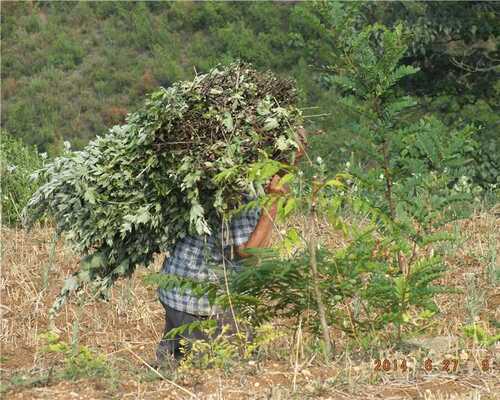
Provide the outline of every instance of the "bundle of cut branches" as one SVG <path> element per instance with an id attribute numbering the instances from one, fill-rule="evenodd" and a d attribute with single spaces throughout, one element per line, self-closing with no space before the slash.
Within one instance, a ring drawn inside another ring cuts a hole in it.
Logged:
<path id="1" fill-rule="evenodd" d="M 70 292 L 81 287 L 84 282 L 91 282 L 103 294 L 119 277 L 131 276 L 138 265 L 150 265 L 155 253 L 166 251 L 180 238 L 193 234 L 211 234 L 214 223 L 241 205 L 244 194 L 255 194 L 255 185 L 248 172 L 251 165 L 270 159 L 282 163 L 292 163 L 297 144 L 297 129 L 303 120 L 296 103 L 296 90 L 292 81 L 281 79 L 269 72 L 259 72 L 247 64 L 239 62 L 225 67 L 218 67 L 189 81 L 177 82 L 167 89 L 162 88 L 149 95 L 141 109 L 128 115 L 125 124 L 111 128 L 108 133 L 93 140 L 81 151 L 68 151 L 39 170 L 35 177 L 45 182 L 32 197 L 25 211 L 26 224 L 30 225 L 44 214 L 52 215 L 59 234 L 63 233 L 82 257 L 80 269 L 66 282 L 54 308 L 61 306 Z"/>

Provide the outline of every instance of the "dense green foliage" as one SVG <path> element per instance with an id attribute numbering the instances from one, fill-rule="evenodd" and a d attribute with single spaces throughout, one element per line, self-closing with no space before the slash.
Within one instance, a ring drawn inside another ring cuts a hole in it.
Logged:
<path id="1" fill-rule="evenodd" d="M 156 252 L 168 251 L 175 242 L 189 234 L 220 234 L 213 228 L 228 220 L 222 218 L 240 206 L 245 194 L 255 196 L 257 187 L 251 173 L 252 164 L 272 159 L 278 166 L 262 174 L 267 178 L 279 169 L 279 162 L 292 163 L 297 144 L 297 129 L 301 123 L 301 113 L 295 103 L 295 89 L 291 81 L 278 79 L 271 73 L 260 73 L 243 63 L 235 63 L 196 77 L 191 81 L 179 81 L 167 89 L 162 88 L 148 96 L 144 107 L 127 117 L 126 124 L 113 127 L 108 133 L 90 142 L 82 151 L 70 152 L 45 165 L 37 174 L 45 183 L 35 193 L 26 208 L 28 221 L 33 221 L 47 213 L 54 217 L 58 233 L 64 232 L 77 251 L 84 256 L 81 268 L 66 284 L 58 305 L 69 292 L 79 288 L 82 282 L 93 282 L 102 291 L 110 287 L 118 277 L 131 276 L 137 265 L 150 265 Z"/>
<path id="2" fill-rule="evenodd" d="M 422 226 L 437 227 L 447 221 L 447 217 L 454 218 L 458 210 L 450 205 L 455 201 L 459 202 L 470 197 L 470 166 L 474 161 L 472 157 L 476 144 L 472 139 L 475 131 L 473 126 L 467 126 L 460 130 L 448 128 L 433 116 L 414 120 L 416 102 L 412 97 L 401 95 L 396 86 L 397 82 L 416 73 L 415 67 L 399 64 L 407 50 L 408 38 L 401 25 L 393 29 L 394 33 L 381 25 L 374 25 L 365 29 L 346 44 L 346 53 L 332 68 L 333 73 L 332 80 L 343 93 L 341 103 L 350 116 L 357 140 L 353 148 L 352 164 L 347 169 L 360 180 L 359 189 L 362 195 L 370 199 L 374 206 L 389 214 L 392 219 L 407 220 L 409 229 L 417 222 Z M 363 160 L 369 160 L 368 166 Z M 380 40 L 374 41 L 374 36 Z"/>
<path id="3" fill-rule="evenodd" d="M 269 68 L 276 72 L 293 76 L 301 90 L 300 98 L 304 105 L 320 107 L 308 113 L 325 115 L 310 120 L 311 125 L 324 128 L 328 134 L 312 142 L 315 149 L 332 167 L 348 160 L 356 140 L 349 119 L 339 106 L 335 88 L 321 68 L 332 63 L 332 55 L 342 55 L 344 39 L 361 32 L 366 25 L 377 22 L 393 27 L 401 22 L 412 35 L 404 63 L 420 68 L 417 73 L 399 82 L 401 89 L 415 96 L 420 116 L 436 113 L 445 124 L 460 129 L 473 121 L 478 128 L 476 138 L 481 147 L 474 153 L 476 164 L 469 175 L 484 185 L 496 183 L 499 175 L 498 101 L 500 86 L 498 79 L 498 5 L 494 2 L 297 2 L 285 3 L 265 2 L 6 2 L 2 8 L 2 125 L 15 136 L 54 156 L 62 151 L 63 140 L 69 140 L 77 150 L 109 126 L 123 121 L 127 113 L 136 110 L 143 94 L 152 90 L 158 85 L 167 86 L 180 79 L 191 79 L 196 72 L 205 72 L 216 65 L 240 59 L 251 62 L 258 68 Z"/>
<path id="4" fill-rule="evenodd" d="M 339 18 L 337 9 L 334 13 L 339 21 L 332 30 L 339 50 L 332 52 L 333 66 L 342 58 L 345 47 L 354 36 L 353 31 L 360 33 L 367 24 L 380 23 L 391 28 L 402 25 L 409 36 L 409 46 L 403 57 L 405 64 L 417 67 L 417 72 L 399 81 L 397 86 L 400 91 L 413 96 L 416 103 L 413 119 L 428 115 L 438 116 L 446 125 L 459 130 L 472 123 L 477 127 L 474 138 L 480 146 L 471 155 L 474 159 L 467 176 L 484 187 L 498 186 L 500 169 L 498 123 L 497 115 L 500 84 L 498 78 L 498 7 L 491 2 L 360 2 L 342 7 L 344 15 Z M 329 140 L 330 146 L 317 148 L 331 166 L 336 166 L 340 160 L 347 160 L 359 140 L 349 117 L 340 115 L 338 111 L 344 109 L 334 100 L 332 116 L 325 119 L 323 126 L 337 128 L 338 133 Z M 329 88 L 335 88 L 328 70 L 320 79 Z M 371 39 L 375 42 L 381 41 L 377 35 Z M 344 121 L 338 125 L 339 117 Z"/>
<path id="5" fill-rule="evenodd" d="M 367 21 L 371 23 L 378 22 L 392 27 L 401 22 L 411 34 L 409 50 L 405 56 L 405 62 L 419 67 L 422 72 L 406 80 L 403 86 L 408 92 L 419 97 L 422 113 L 437 113 L 446 124 L 455 128 L 460 129 L 473 122 L 477 128 L 476 138 L 481 146 L 473 154 L 476 163 L 470 174 L 474 180 L 483 184 L 499 184 L 500 166 L 500 135 L 498 135 L 498 115 L 500 92 L 498 39 L 500 32 L 499 18 L 500 6 L 492 2 L 468 1 L 470 2 L 425 2 L 383 3 L 376 5 L 372 3 L 366 3 L 362 5 L 363 14 L 368 16 Z"/>
<path id="6" fill-rule="evenodd" d="M 13 225 L 19 222 L 22 210 L 38 186 L 29 179 L 31 175 L 42 166 L 42 159 L 34 147 L 28 147 L 20 140 L 2 130 L 0 133 L 0 155 L 1 203 L 1 218 L 2 224 L 9 225 Z"/>

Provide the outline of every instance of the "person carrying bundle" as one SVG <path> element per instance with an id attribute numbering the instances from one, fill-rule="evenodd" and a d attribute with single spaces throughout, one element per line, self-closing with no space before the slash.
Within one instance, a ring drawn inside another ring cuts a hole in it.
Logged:
<path id="1" fill-rule="evenodd" d="M 46 164 L 34 175 L 40 185 L 23 212 L 23 220 L 28 227 L 45 214 L 53 218 L 59 235 L 63 234 L 81 258 L 80 264 L 66 280 L 50 311 L 53 319 L 71 294 L 82 293 L 88 284 L 93 290 L 93 297 L 108 298 L 110 290 L 118 279 L 131 277 L 139 266 L 153 265 L 156 254 L 170 253 L 164 264 L 163 274 L 152 274 L 151 284 L 160 284 L 153 279 L 164 280 L 159 295 L 167 311 L 166 330 L 222 312 L 208 304 L 207 296 L 197 297 L 191 293 L 181 291 L 181 278 L 199 282 L 211 282 L 223 264 L 231 272 L 239 267 L 241 260 L 249 255 L 246 248 L 267 246 L 275 212 L 272 207 L 259 213 L 257 209 L 235 214 L 245 202 L 244 194 L 255 197 L 265 191 L 266 181 L 279 171 L 293 165 L 301 152 L 300 135 L 303 119 L 294 82 L 267 71 L 262 72 L 245 63 L 237 62 L 224 66 L 217 66 L 205 74 L 197 75 L 190 81 L 179 81 L 166 88 L 159 88 L 148 95 L 142 107 L 128 115 L 125 124 L 114 126 L 106 133 L 98 136 L 79 151 L 68 151 Z M 175 356 L 178 352 L 178 340 L 160 342 L 159 355 L 166 349 Z M 268 193 L 282 193 L 277 176 L 267 186 Z M 260 165 L 271 165 L 261 176 L 253 175 Z"/>
<path id="2" fill-rule="evenodd" d="M 210 263 L 219 264 L 223 262 L 228 267 L 237 271 L 241 260 L 251 256 L 244 250 L 251 248 L 266 248 L 270 243 L 272 230 L 277 211 L 276 202 L 267 209 L 263 210 L 256 207 L 239 213 L 230 220 L 227 235 L 220 234 L 197 236 L 188 236 L 178 241 L 173 248 L 173 252 L 165 258 L 162 269 L 162 273 L 203 281 L 210 279 Z M 212 318 L 216 320 L 217 325 L 215 335 L 221 334 L 225 325 L 229 335 L 237 331 L 233 315 L 230 310 L 221 310 L 218 306 L 210 305 L 208 295 L 196 296 L 188 292 L 184 292 L 177 288 L 163 290 L 160 286 L 158 290 L 159 299 L 165 311 L 165 321 L 164 334 L 157 347 L 155 365 L 159 366 L 169 359 L 181 359 L 183 355 L 180 342 L 182 337 L 189 341 L 198 340 L 210 340 L 207 334 L 199 330 L 186 331 L 181 335 L 176 335 L 172 338 L 166 338 L 169 331 L 187 324 Z M 279 184 L 281 176 L 275 175 L 266 187 L 266 193 L 277 196 L 287 193 L 288 188 Z M 302 127 L 299 131 L 300 145 L 295 156 L 295 163 L 303 156 L 306 137 L 306 132 Z"/>

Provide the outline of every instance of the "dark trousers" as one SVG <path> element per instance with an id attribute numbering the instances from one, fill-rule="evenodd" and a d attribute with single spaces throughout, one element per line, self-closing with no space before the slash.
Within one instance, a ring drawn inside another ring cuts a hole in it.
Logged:
<path id="1" fill-rule="evenodd" d="M 170 307 L 162 302 L 165 312 L 165 322 L 164 335 L 157 346 L 156 356 L 159 362 L 163 362 L 166 357 L 174 357 L 177 359 L 182 358 L 182 354 L 180 350 L 180 339 L 185 337 L 188 341 L 201 340 L 211 340 L 211 337 L 199 330 L 195 329 L 190 332 L 186 329 L 183 333 L 172 338 L 166 338 L 165 336 L 169 331 L 182 325 L 188 324 L 193 322 L 206 320 L 213 317 L 217 322 L 217 326 L 214 337 L 219 336 L 225 324 L 229 326 L 228 335 L 236 333 L 236 327 L 230 310 L 212 317 L 195 315 L 174 309 Z"/>

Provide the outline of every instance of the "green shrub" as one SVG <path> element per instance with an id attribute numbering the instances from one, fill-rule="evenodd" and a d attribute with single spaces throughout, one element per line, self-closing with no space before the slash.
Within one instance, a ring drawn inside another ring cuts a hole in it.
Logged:
<path id="1" fill-rule="evenodd" d="M 0 160 L 2 223 L 8 225 L 15 225 L 20 223 L 20 213 L 27 203 L 28 200 L 37 188 L 36 184 L 30 181 L 29 177 L 34 171 L 42 166 L 42 160 L 35 147 L 31 148 L 26 146 L 19 140 L 4 131 L 1 131 L 1 144 Z"/>
<path id="2" fill-rule="evenodd" d="M 40 21 L 39 17 L 35 14 L 31 14 L 27 19 L 25 24 L 25 28 L 28 33 L 35 33 L 40 31 L 41 27 Z"/>
<path id="3" fill-rule="evenodd" d="M 155 42 L 155 35 L 151 18 L 151 14 L 147 8 L 146 3 L 140 2 L 133 11 L 131 16 L 132 24 L 131 28 L 133 33 L 134 41 L 136 45 L 140 49 L 150 49 Z"/>
<path id="4" fill-rule="evenodd" d="M 63 69 L 72 69 L 81 63 L 83 59 L 84 51 L 80 45 L 65 34 L 61 32 L 56 38 L 54 44 L 50 50 L 47 61 L 49 65 L 59 67 Z"/>
<path id="5" fill-rule="evenodd" d="M 61 378 L 75 380 L 85 378 L 93 378 L 103 376 L 108 378 L 111 374 L 111 369 L 104 355 L 98 354 L 93 350 L 86 346 L 80 345 L 77 343 L 68 343 L 60 339 L 59 335 L 51 331 L 39 335 L 43 345 L 41 349 L 42 353 L 54 354 L 58 354 L 62 355 L 65 367 L 59 374 Z"/>

